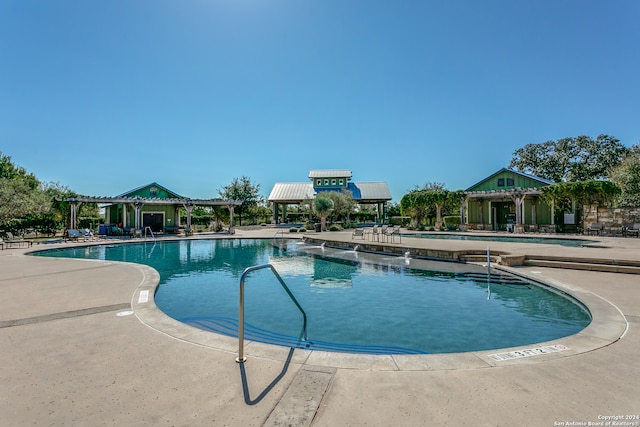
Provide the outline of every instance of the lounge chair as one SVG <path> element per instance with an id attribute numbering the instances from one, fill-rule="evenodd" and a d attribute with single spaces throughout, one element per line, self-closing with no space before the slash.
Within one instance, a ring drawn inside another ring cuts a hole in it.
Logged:
<path id="1" fill-rule="evenodd" d="M 31 247 L 33 243 L 31 240 L 26 240 L 22 237 L 14 237 L 11 232 L 6 232 L 7 240 L 0 239 L 0 244 L 3 250 L 7 247 L 7 249 L 12 248 Z"/>
<path id="2" fill-rule="evenodd" d="M 90 230 L 86 229 L 82 229 L 78 231 L 80 232 L 80 233 L 84 238 L 86 240 L 90 240 L 90 241 L 98 239 L 96 237 Z"/>
<path id="3" fill-rule="evenodd" d="M 72 241 L 77 242 L 82 240 L 84 241 L 85 239 L 82 233 L 75 229 L 69 229 L 65 231 L 65 236 L 68 241 Z"/>
<path id="4" fill-rule="evenodd" d="M 356 237 L 360 238 L 364 240 L 365 237 L 364 230 L 363 228 L 356 228 L 358 229 L 354 229 L 352 233 L 352 239 L 354 239 Z"/>
<path id="5" fill-rule="evenodd" d="M 6 232 L 7 242 L 16 242 L 25 240 L 22 238 L 24 237 L 14 237 L 12 233 L 13 232 Z"/>

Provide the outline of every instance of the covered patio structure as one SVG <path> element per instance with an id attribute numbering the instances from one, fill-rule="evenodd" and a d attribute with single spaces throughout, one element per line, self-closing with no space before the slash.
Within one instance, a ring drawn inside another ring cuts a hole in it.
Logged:
<path id="1" fill-rule="evenodd" d="M 476 184 L 465 191 L 465 198 L 462 208 L 462 222 L 467 229 L 520 232 L 533 231 L 555 231 L 555 223 L 554 218 L 555 206 L 549 205 L 541 199 L 541 187 L 552 184 L 552 182 L 544 179 L 508 169 L 502 169 Z"/>
<path id="2" fill-rule="evenodd" d="M 124 230 L 142 230 L 148 227 L 154 232 L 175 232 L 183 226 L 186 232 L 191 232 L 191 217 L 193 209 L 197 206 L 205 207 L 209 206 L 221 206 L 229 209 L 230 217 L 229 231 L 233 231 L 234 206 L 239 206 L 242 202 L 231 200 L 192 199 L 180 196 L 156 183 L 152 183 L 115 197 L 86 197 L 82 196 L 65 198 L 64 201 L 70 202 L 70 228 L 77 229 L 77 212 L 82 203 L 95 203 L 105 205 L 105 224 L 115 224 Z M 181 224 L 180 208 L 186 209 L 186 224 Z"/>
<path id="3" fill-rule="evenodd" d="M 273 203 L 273 223 L 286 222 L 287 214 L 286 209 L 288 205 L 299 205 L 311 201 L 319 194 L 332 191 L 350 194 L 355 202 L 362 205 L 376 205 L 376 223 L 385 222 L 387 217 L 387 204 L 392 198 L 386 182 L 351 182 L 352 173 L 348 169 L 332 169 L 330 170 L 310 170 L 308 177 L 311 182 L 284 182 L 276 183 L 268 197 L 268 201 Z"/>

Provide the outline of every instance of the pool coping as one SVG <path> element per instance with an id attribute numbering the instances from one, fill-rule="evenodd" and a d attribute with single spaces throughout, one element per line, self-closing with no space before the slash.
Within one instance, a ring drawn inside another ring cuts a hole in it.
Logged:
<path id="1" fill-rule="evenodd" d="M 554 280 L 541 280 L 535 276 L 535 270 L 498 266 L 502 270 L 520 276 L 568 294 L 587 307 L 592 317 L 591 323 L 579 333 L 554 340 L 522 346 L 471 352 L 410 355 L 378 355 L 331 352 L 315 350 L 295 349 L 291 357 L 291 348 L 245 340 L 244 353 L 247 358 L 262 358 L 281 361 L 290 360 L 298 364 L 346 369 L 384 371 L 413 371 L 477 369 L 537 363 L 583 354 L 609 345 L 624 337 L 629 325 L 621 310 L 612 303 L 596 294 L 574 285 Z M 136 316 L 142 323 L 159 332 L 178 340 L 228 353 L 230 358 L 235 359 L 238 353 L 238 339 L 197 328 L 180 322 L 168 316 L 156 306 L 153 296 L 160 280 L 158 272 L 153 268 L 140 264 L 126 263 L 136 266 L 142 273 L 144 278 L 131 297 L 131 306 Z M 226 238 L 244 238 L 230 236 Z"/>

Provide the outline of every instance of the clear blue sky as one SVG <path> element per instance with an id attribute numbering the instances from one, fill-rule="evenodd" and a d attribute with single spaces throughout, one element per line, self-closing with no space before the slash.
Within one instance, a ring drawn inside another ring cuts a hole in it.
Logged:
<path id="1" fill-rule="evenodd" d="M 0 150 L 43 181 L 56 181 L 83 195 L 112 196 L 154 181 L 190 198 L 211 198 L 236 177 L 248 176 L 267 196 L 275 182 L 306 181 L 310 169 L 351 169 L 354 181 L 387 181 L 395 202 L 416 185 L 440 181 L 450 190 L 466 188 L 508 164 L 514 151 L 524 145 L 571 136 L 610 134 L 629 146 L 640 143 L 640 2 L 636 0 L 593 1 L 577 0 L 428 1 L 328 0 L 112 0 L 99 2 L 82 0 L 0 0 Z"/>

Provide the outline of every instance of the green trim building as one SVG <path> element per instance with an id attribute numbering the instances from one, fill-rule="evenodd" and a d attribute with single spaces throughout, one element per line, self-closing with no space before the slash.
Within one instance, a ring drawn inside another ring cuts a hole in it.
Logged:
<path id="1" fill-rule="evenodd" d="M 150 227 L 154 233 L 177 229 L 180 225 L 180 212 L 181 204 L 177 203 L 165 203 L 157 204 L 143 203 L 139 208 L 139 212 L 136 209 L 136 199 L 143 200 L 147 200 L 168 201 L 186 199 L 184 197 L 154 182 L 132 190 L 115 197 L 123 199 L 132 199 L 132 203 L 117 203 L 110 205 L 105 208 L 105 224 L 116 224 L 121 228 L 128 229 L 132 227 L 137 228 L 143 228 Z M 138 212 L 141 215 L 136 226 L 136 216 Z"/>
<path id="2" fill-rule="evenodd" d="M 242 202 L 231 200 L 206 200 L 186 198 L 154 182 L 153 183 L 134 189 L 115 197 L 75 197 L 64 199 L 71 204 L 71 228 L 76 228 L 76 213 L 79 206 L 83 203 L 96 203 L 104 205 L 105 211 L 105 224 L 114 225 L 123 230 L 143 230 L 149 227 L 154 233 L 161 232 L 177 232 L 179 228 L 184 228 L 186 232 L 191 232 L 191 214 L 195 206 L 222 206 L 228 208 L 230 212 L 230 224 L 229 231 L 233 231 L 233 216 L 234 206 L 239 206 Z M 186 210 L 187 217 L 186 224 L 181 224 L 180 213 L 181 207 Z"/>
<path id="3" fill-rule="evenodd" d="M 554 207 L 547 204 L 540 197 L 542 187 L 553 184 L 553 182 L 542 178 L 503 168 L 465 190 L 466 198 L 463 205 L 464 223 L 467 229 L 522 232 L 543 230 L 550 231 L 555 230 L 554 223 Z"/>

